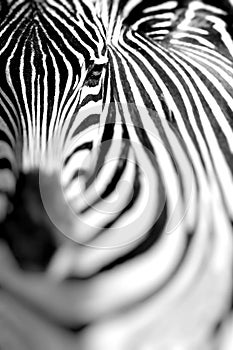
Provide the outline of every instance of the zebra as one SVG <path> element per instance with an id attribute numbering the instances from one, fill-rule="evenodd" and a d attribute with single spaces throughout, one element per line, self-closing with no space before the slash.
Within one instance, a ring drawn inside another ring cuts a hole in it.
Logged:
<path id="1" fill-rule="evenodd" d="M 42 349 L 81 349 L 96 350 L 108 348 L 112 350 L 136 349 L 229 349 L 233 342 L 228 328 L 232 327 L 232 141 L 233 77 L 232 4 L 227 0 L 217 5 L 211 0 L 150 1 L 52 0 L 8 0 L 1 3 L 0 53 L 1 71 L 0 95 L 1 121 L 1 233 L 6 241 L 5 231 L 10 234 L 10 221 L 14 216 L 14 196 L 23 186 L 27 187 L 30 179 L 34 187 L 35 171 L 43 205 L 53 224 L 45 222 L 52 234 L 51 252 L 43 269 L 35 272 L 27 264 L 22 266 L 12 258 L 6 246 L 1 245 L 0 283 L 2 301 L 0 343 L 3 348 Z M 38 198 L 34 198 L 27 211 L 32 214 L 32 205 Z M 19 209 L 26 197 L 22 196 Z M 37 205 L 35 217 L 40 209 Z M 20 182 L 23 175 L 27 180 Z"/>

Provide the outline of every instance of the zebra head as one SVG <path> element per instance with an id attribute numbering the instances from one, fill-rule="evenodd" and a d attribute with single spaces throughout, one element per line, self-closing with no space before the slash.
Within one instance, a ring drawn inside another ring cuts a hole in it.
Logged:
<path id="1" fill-rule="evenodd" d="M 93 5 L 84 1 L 5 1 L 1 2 L 0 15 L 1 19 L 0 26 L 0 74 L 1 78 L 0 89 L 0 121 L 1 155 L 2 169 L 0 179 L 2 191 L 0 203 L 1 220 L 3 220 L 9 207 L 8 196 L 22 198 L 19 189 L 20 185 L 24 188 L 26 193 L 32 193 L 30 186 L 27 188 L 25 177 L 33 184 L 38 197 L 39 190 L 38 183 L 38 171 L 41 170 L 41 174 L 56 173 L 63 159 L 64 146 L 69 138 L 68 132 L 77 118 L 80 108 L 84 104 L 89 89 L 93 89 L 98 83 L 99 78 L 98 73 L 103 67 L 106 62 L 106 44 L 104 27 L 96 12 Z M 18 200 L 12 199 L 14 208 Z M 39 204 L 37 211 L 44 212 Z M 21 179 L 16 188 L 17 178 Z M 26 208 L 24 215 L 29 215 Z M 49 176 L 48 182 L 51 184 Z"/>

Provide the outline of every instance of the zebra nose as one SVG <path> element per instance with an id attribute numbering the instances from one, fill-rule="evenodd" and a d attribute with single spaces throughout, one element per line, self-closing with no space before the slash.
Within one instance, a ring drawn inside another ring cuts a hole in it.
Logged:
<path id="1" fill-rule="evenodd" d="M 7 214 L 7 211 L 8 203 L 6 195 L 2 194 L 0 194 L 0 222 L 2 222 L 5 218 Z"/>
<path id="2" fill-rule="evenodd" d="M 45 270 L 57 247 L 60 245 L 62 236 L 51 222 L 43 205 L 40 192 L 39 173 L 40 172 L 36 171 L 25 174 L 20 174 L 17 184 L 16 191 L 13 197 L 11 198 L 13 210 L 6 216 L 4 221 L 0 225 L 0 236 L 9 246 L 21 267 L 26 270 Z M 54 192 L 57 188 L 55 178 L 46 176 L 46 189 L 50 200 L 50 204 L 56 206 L 56 211 L 57 215 L 61 215 L 60 220 L 64 218 L 61 214 L 63 210 L 59 210 L 59 202 L 57 196 Z M 0 206 L 6 205 L 5 200 L 0 197 Z"/>

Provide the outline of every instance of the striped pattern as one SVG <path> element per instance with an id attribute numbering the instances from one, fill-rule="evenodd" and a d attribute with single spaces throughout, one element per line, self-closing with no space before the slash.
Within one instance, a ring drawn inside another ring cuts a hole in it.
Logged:
<path id="1" fill-rule="evenodd" d="M 95 350 L 108 348 L 112 350 L 181 348 L 188 349 L 229 349 L 229 334 L 226 330 L 230 320 L 232 289 L 232 222 L 233 210 L 231 202 L 233 191 L 232 173 L 233 127 L 232 117 L 233 103 L 233 70 L 232 11 L 230 3 L 224 0 L 218 9 L 209 1 L 84 1 L 58 1 L 13 1 L 1 29 L 1 102 L 2 176 L 7 179 L 18 171 L 28 172 L 39 167 L 43 178 L 51 174 L 52 178 L 41 188 L 45 206 L 54 223 L 70 238 L 61 243 L 47 268 L 46 277 L 11 272 L 7 278 L 0 280 L 6 291 L 14 292 L 27 303 L 28 311 L 13 303 L 12 310 L 25 318 L 28 329 L 42 324 L 42 343 L 35 346 L 39 349 L 82 349 Z M 54 178 L 58 178 L 57 197 L 51 202 L 46 193 Z M 63 226 L 54 207 L 59 202 L 69 218 L 68 224 Z M 3 195 L 14 188 L 13 178 L 9 186 L 4 182 Z M 28 343 L 35 341 L 32 331 Z M 73 211 L 67 208 L 63 195 Z"/>

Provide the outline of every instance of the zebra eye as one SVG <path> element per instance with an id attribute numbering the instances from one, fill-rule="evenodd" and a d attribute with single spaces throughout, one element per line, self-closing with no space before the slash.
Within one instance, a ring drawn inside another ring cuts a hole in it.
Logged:
<path id="1" fill-rule="evenodd" d="M 103 70 L 104 66 L 103 64 L 94 64 L 92 68 L 88 74 L 89 75 L 90 73 L 90 77 L 99 77 L 101 74 Z"/>
<path id="2" fill-rule="evenodd" d="M 104 65 L 97 65 L 99 66 L 94 66 L 93 70 L 92 71 L 92 75 L 95 76 L 100 76 L 102 72 Z"/>
<path id="3" fill-rule="evenodd" d="M 97 85 L 99 81 L 100 76 L 101 76 L 104 66 L 104 64 L 94 64 L 91 68 L 87 74 L 86 78 L 86 82 L 85 85 L 92 86 L 92 87 Z"/>

